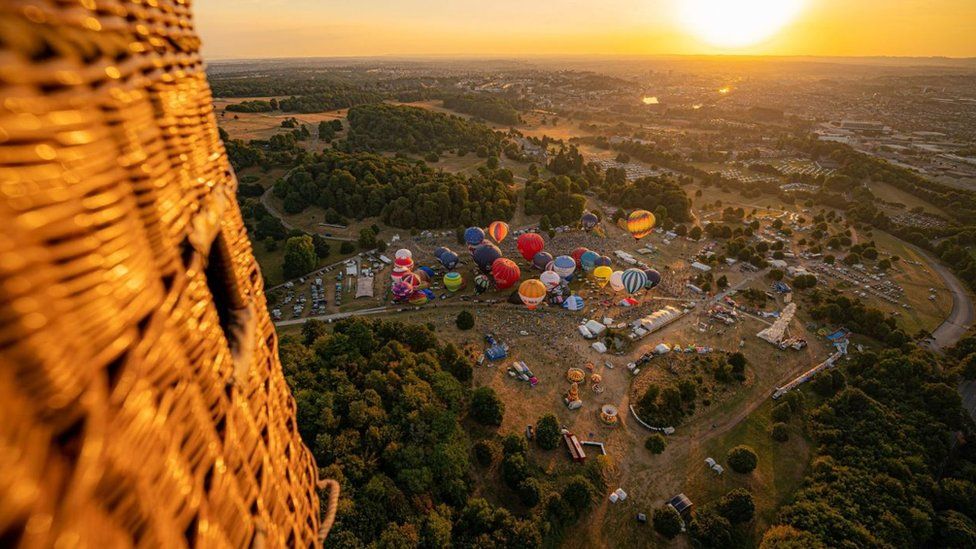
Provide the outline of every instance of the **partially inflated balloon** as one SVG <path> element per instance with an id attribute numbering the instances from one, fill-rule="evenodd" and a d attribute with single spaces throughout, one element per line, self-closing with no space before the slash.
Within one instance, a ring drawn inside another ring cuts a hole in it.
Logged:
<path id="1" fill-rule="evenodd" d="M 621 291 L 625 288 L 622 279 L 623 271 L 614 271 L 609 279 L 609 283 L 612 289 L 617 292 Z"/>
<path id="2" fill-rule="evenodd" d="M 474 280 L 475 286 L 478 293 L 482 293 L 487 290 L 490 286 L 491 281 L 490 281 L 489 277 L 484 274 L 477 274 Z"/>
<path id="3" fill-rule="evenodd" d="M 402 300 L 407 298 L 414 290 L 412 285 L 407 282 L 401 280 L 394 283 L 391 289 L 392 293 L 398 300 Z"/>
<path id="4" fill-rule="evenodd" d="M 571 311 L 578 311 L 584 309 L 584 300 L 580 296 L 576 295 L 570 295 L 563 303 L 563 307 Z"/>
<path id="5" fill-rule="evenodd" d="M 501 243 L 507 236 L 509 232 L 509 227 L 507 223 L 500 221 L 495 221 L 490 224 L 488 228 L 488 233 L 496 243 Z"/>
<path id="6" fill-rule="evenodd" d="M 424 283 L 419 274 L 414 272 L 410 272 L 405 274 L 400 280 L 404 282 L 410 284 L 412 288 L 417 289 Z"/>
<path id="7" fill-rule="evenodd" d="M 434 249 L 433 254 L 436 259 L 440 260 L 441 255 L 445 252 L 450 251 L 448 248 L 444 247 L 438 247 Z"/>
<path id="8" fill-rule="evenodd" d="M 652 289 L 659 285 L 662 279 L 661 274 L 656 270 L 652 269 L 648 269 L 644 271 L 647 278 L 645 285 L 645 289 Z"/>
<path id="9" fill-rule="evenodd" d="M 606 266 L 608 267 L 612 265 L 612 261 L 610 257 L 606 256 L 601 256 L 596 260 L 595 265 L 598 266 Z"/>
<path id="10" fill-rule="evenodd" d="M 528 309 L 533 310 L 544 300 L 547 292 L 545 285 L 541 281 L 534 279 L 530 279 L 521 283 L 519 287 L 519 296 Z"/>
<path id="11" fill-rule="evenodd" d="M 429 300 L 428 296 L 425 292 L 421 290 L 416 290 L 409 296 L 408 300 L 411 305 L 417 305 L 417 306 L 426 304 Z"/>
<path id="12" fill-rule="evenodd" d="M 412 259 L 412 252 L 408 249 L 400 249 L 396 251 L 395 256 L 396 259 L 401 259 L 403 258 Z"/>
<path id="13" fill-rule="evenodd" d="M 585 231 L 590 231 L 599 223 L 599 219 L 597 215 L 589 211 L 585 211 L 581 218 L 581 225 Z"/>
<path id="14" fill-rule="evenodd" d="M 544 270 L 549 263 L 554 259 L 552 255 L 543 251 L 539 252 L 533 257 L 532 262 L 533 267 L 539 270 Z"/>
<path id="15" fill-rule="evenodd" d="M 625 290 L 631 295 L 635 294 L 644 289 L 647 278 L 646 274 L 640 269 L 633 268 L 625 270 L 622 276 L 622 280 Z"/>
<path id="16" fill-rule="evenodd" d="M 407 268 L 396 266 L 398 267 L 394 267 L 391 273 L 391 279 L 394 281 L 398 281 L 404 277 L 405 275 L 411 273 Z"/>
<path id="17" fill-rule="evenodd" d="M 613 273 L 612 269 L 607 266 L 599 266 L 594 269 L 593 274 L 594 277 L 601 288 L 606 286 L 610 279 Z"/>
<path id="18" fill-rule="evenodd" d="M 435 272 L 432 268 L 424 266 L 417 269 L 418 273 L 423 273 L 427 276 L 428 280 L 428 281 L 434 277 L 435 273 Z"/>
<path id="19" fill-rule="evenodd" d="M 412 258 L 408 257 L 402 257 L 394 259 L 394 264 L 399 267 L 401 267 L 409 270 L 413 268 L 414 264 Z"/>
<path id="20" fill-rule="evenodd" d="M 444 267 L 448 269 L 452 269 L 458 265 L 459 259 L 458 255 L 450 250 L 446 250 L 440 255 L 439 259 L 441 263 Z"/>
<path id="21" fill-rule="evenodd" d="M 570 257 L 574 260 L 577 265 L 579 265 L 582 255 L 590 250 L 584 247 L 578 247 L 571 252 Z"/>
<path id="22" fill-rule="evenodd" d="M 498 258 L 493 263 L 491 269 L 491 273 L 494 279 L 497 289 L 505 289 L 514 285 L 519 279 L 521 275 L 519 267 L 512 261 L 506 258 Z"/>
<path id="23" fill-rule="evenodd" d="M 531 262 L 536 254 L 542 251 L 544 247 L 544 240 L 539 234 L 530 232 L 520 235 L 516 241 L 519 252 L 526 261 Z"/>
<path id="24" fill-rule="evenodd" d="M 564 280 L 569 280 L 575 271 L 576 267 L 576 263 L 571 256 L 558 256 L 553 263 L 553 270 Z"/>
<path id="25" fill-rule="evenodd" d="M 498 259 L 502 257 L 502 254 L 498 247 L 490 243 L 479 245 L 472 253 L 472 257 L 476 264 L 482 272 L 487 273 L 491 272 L 492 264 Z"/>
<path id="26" fill-rule="evenodd" d="M 480 228 L 482 227 L 468 227 L 464 232 L 464 241 L 468 243 L 468 246 L 477 246 L 485 241 L 485 231 Z"/>
<path id="27" fill-rule="evenodd" d="M 590 250 L 588 250 L 581 255 L 579 262 L 580 265 L 585 272 L 591 272 L 595 267 L 595 263 L 598 258 L 599 260 L 599 254 Z"/>
<path id="28" fill-rule="evenodd" d="M 633 237 L 638 240 L 645 237 L 653 230 L 655 223 L 655 217 L 652 213 L 645 210 L 636 210 L 629 215 L 627 222 L 627 228 Z"/>
<path id="29" fill-rule="evenodd" d="M 444 275 L 443 281 L 446 289 L 447 289 L 451 292 L 455 292 L 459 290 L 463 284 L 463 278 L 459 273 L 455 272 L 450 272 Z"/>
<path id="30" fill-rule="evenodd" d="M 562 280 L 560 276 L 556 272 L 552 271 L 544 271 L 540 276 L 540 281 L 545 285 L 548 290 L 551 290 L 559 286 Z"/>

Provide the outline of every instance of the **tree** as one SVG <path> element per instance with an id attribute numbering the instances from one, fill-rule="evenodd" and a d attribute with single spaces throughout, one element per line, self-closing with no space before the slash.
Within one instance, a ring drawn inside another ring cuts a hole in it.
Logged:
<path id="1" fill-rule="evenodd" d="M 540 502 L 542 492 L 539 481 L 537 479 L 529 477 L 521 481 L 518 485 L 517 490 L 520 500 L 525 506 L 530 508 L 534 507 Z"/>
<path id="2" fill-rule="evenodd" d="M 313 244 L 316 256 L 320 259 L 324 259 L 328 257 L 330 253 L 331 249 L 327 239 L 317 234 L 312 236 Z"/>
<path id="3" fill-rule="evenodd" d="M 485 425 L 500 426 L 502 422 L 504 411 L 504 404 L 499 398 L 493 389 L 489 387 L 481 387 L 473 391 L 470 408 L 470 414 L 473 419 Z"/>
<path id="4" fill-rule="evenodd" d="M 696 225 L 692 227 L 689 231 L 688 236 L 693 240 L 697 241 L 701 239 L 703 234 L 701 227 Z"/>
<path id="5" fill-rule="evenodd" d="M 727 460 L 731 468 L 738 473 L 745 474 L 749 473 L 756 468 L 758 460 L 754 450 L 750 447 L 745 445 L 739 445 L 729 450 L 727 456 Z"/>
<path id="6" fill-rule="evenodd" d="M 681 532 L 682 520 L 678 512 L 671 505 L 667 505 L 654 510 L 652 517 L 652 523 L 655 530 L 667 539 L 673 539 Z"/>
<path id="7" fill-rule="evenodd" d="M 727 519 L 711 509 L 706 508 L 698 511 L 691 522 L 689 530 L 691 535 L 706 549 L 720 549 L 729 547 L 731 544 L 731 524 Z"/>
<path id="8" fill-rule="evenodd" d="M 784 277 L 784 272 L 779 269 L 772 269 L 767 273 L 767 277 L 774 281 L 781 281 Z"/>
<path id="9" fill-rule="evenodd" d="M 743 373 L 748 362 L 747 358 L 742 353 L 737 351 L 729 355 L 728 362 L 730 365 L 733 373 Z"/>
<path id="10" fill-rule="evenodd" d="M 729 284 L 729 282 L 726 275 L 722 275 L 716 282 L 717 287 L 722 290 L 728 288 Z"/>
<path id="11" fill-rule="evenodd" d="M 286 242 L 283 259 L 283 271 L 286 279 L 297 278 L 315 269 L 317 262 L 317 258 L 312 238 L 307 235 L 289 238 Z"/>
<path id="12" fill-rule="evenodd" d="M 539 419 L 536 425 L 536 439 L 539 446 L 546 450 L 550 450 L 554 449 L 558 446 L 561 436 L 561 430 L 557 418 L 551 413 L 543 416 Z"/>
<path id="13" fill-rule="evenodd" d="M 306 346 L 310 346 L 320 337 L 321 337 L 327 333 L 327 324 L 320 320 L 310 319 L 303 324 L 301 332 L 302 334 L 303 342 Z"/>
<path id="14" fill-rule="evenodd" d="M 508 487 L 516 490 L 529 476 L 529 469 L 525 454 L 511 454 L 505 455 L 502 461 L 502 477 Z"/>
<path id="15" fill-rule="evenodd" d="M 577 514 L 584 509 L 588 508 L 591 503 L 596 491 L 592 484 L 584 477 L 580 475 L 575 475 L 569 479 L 569 481 L 562 490 L 562 498 L 572 506 Z"/>
<path id="16" fill-rule="evenodd" d="M 343 241 L 340 246 L 340 253 L 344 255 L 349 254 L 355 251 L 355 247 L 353 243 L 349 241 Z"/>
<path id="17" fill-rule="evenodd" d="M 460 330 L 468 330 L 474 327 L 475 322 L 474 316 L 467 310 L 463 310 L 459 312 L 456 318 L 456 327 Z"/>
<path id="18" fill-rule="evenodd" d="M 825 545 L 812 534 L 808 532 L 797 530 L 791 526 L 783 525 L 778 525 L 767 530 L 763 537 L 760 545 L 760 549 L 825 549 Z"/>
<path id="19" fill-rule="evenodd" d="M 718 504 L 718 512 L 732 524 L 738 524 L 751 521 L 755 513 L 755 505 L 751 493 L 744 489 L 740 488 L 736 488 L 722 497 Z"/>
<path id="20" fill-rule="evenodd" d="M 370 249 L 376 247 L 376 232 L 371 228 L 367 227 L 360 230 L 358 242 L 361 249 Z"/>
<path id="21" fill-rule="evenodd" d="M 492 464 L 499 454 L 498 445 L 490 440 L 481 440 L 476 443 L 473 448 L 475 457 L 478 463 L 484 467 L 488 467 Z"/>
<path id="22" fill-rule="evenodd" d="M 645 448 L 653 454 L 660 454 L 665 450 L 667 442 L 664 436 L 659 433 L 654 433 L 649 435 L 645 442 Z"/>

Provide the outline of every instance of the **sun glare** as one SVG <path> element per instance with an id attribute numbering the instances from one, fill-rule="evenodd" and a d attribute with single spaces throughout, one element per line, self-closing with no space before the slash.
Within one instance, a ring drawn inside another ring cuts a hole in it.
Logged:
<path id="1" fill-rule="evenodd" d="M 734 48 L 752 45 L 769 38 L 797 17 L 805 4 L 805 0 L 678 0 L 678 17 L 685 28 L 697 37 L 712 45 L 724 48 Z"/>

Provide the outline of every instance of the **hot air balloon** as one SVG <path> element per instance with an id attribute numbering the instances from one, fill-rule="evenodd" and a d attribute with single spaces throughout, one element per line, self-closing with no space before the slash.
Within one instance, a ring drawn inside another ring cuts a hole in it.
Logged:
<path id="1" fill-rule="evenodd" d="M 540 275 L 539 279 L 546 287 L 549 291 L 559 286 L 561 279 L 559 275 L 553 271 L 545 271 Z"/>
<path id="2" fill-rule="evenodd" d="M 419 289 L 426 284 L 422 278 L 419 273 L 413 272 L 409 272 L 404 275 L 401 279 L 401 281 L 408 283 L 416 290 Z"/>
<path id="3" fill-rule="evenodd" d="M 599 223 L 599 219 L 597 215 L 589 211 L 585 211 L 581 218 L 581 225 L 585 231 L 590 231 Z"/>
<path id="4" fill-rule="evenodd" d="M 532 266 L 539 270 L 544 270 L 549 263 L 553 260 L 553 256 L 546 252 L 542 251 L 537 253 L 536 253 L 532 260 Z"/>
<path id="5" fill-rule="evenodd" d="M 613 273 L 612 269 L 607 266 L 599 266 L 594 269 L 593 274 L 594 277 L 601 288 L 606 286 L 610 279 Z"/>
<path id="6" fill-rule="evenodd" d="M 393 263 L 398 267 L 404 268 L 410 270 L 414 267 L 414 263 L 412 259 L 412 258 L 406 257 L 402 258 L 396 258 Z"/>
<path id="7" fill-rule="evenodd" d="M 563 302 L 562 306 L 567 309 L 571 311 L 576 311 L 580 310 L 584 308 L 584 300 L 579 296 L 574 294 L 570 296 L 565 300 Z"/>
<path id="8" fill-rule="evenodd" d="M 468 227 L 464 233 L 464 241 L 470 246 L 479 246 L 484 241 L 485 235 L 484 230 L 478 227 Z"/>
<path id="9" fill-rule="evenodd" d="M 624 288 L 627 292 L 632 295 L 644 289 L 645 284 L 647 280 L 647 276 L 641 269 L 631 268 L 623 272 L 622 277 Z"/>
<path id="10" fill-rule="evenodd" d="M 455 272 L 450 272 L 444 275 L 443 281 L 446 289 L 452 293 L 458 291 L 462 287 L 463 283 L 463 278 L 459 273 Z"/>
<path id="11" fill-rule="evenodd" d="M 491 267 L 491 273 L 494 279 L 497 289 L 505 289 L 513 286 L 519 279 L 521 275 L 519 267 L 512 261 L 506 258 L 498 258 L 493 263 Z"/>
<path id="12" fill-rule="evenodd" d="M 575 271 L 576 267 L 576 263 L 571 256 L 558 256 L 553 263 L 553 271 L 557 273 L 563 280 L 569 280 Z"/>
<path id="13" fill-rule="evenodd" d="M 414 290 L 412 285 L 402 280 L 394 282 L 391 289 L 392 293 L 396 299 L 401 300 L 406 299 Z"/>
<path id="14" fill-rule="evenodd" d="M 612 265 L 612 261 L 610 257 L 606 256 L 600 256 L 595 262 L 595 266 L 606 266 L 608 267 Z"/>
<path id="15" fill-rule="evenodd" d="M 578 262 L 584 271 L 588 273 L 594 269 L 595 265 L 595 261 L 599 258 L 599 254 L 590 250 L 588 250 L 582 254 Z"/>
<path id="16" fill-rule="evenodd" d="M 406 258 L 407 259 L 412 259 L 412 252 L 408 249 L 400 249 L 395 252 L 395 258 L 398 259 Z"/>
<path id="17" fill-rule="evenodd" d="M 579 265 L 582 255 L 590 250 L 584 247 L 578 247 L 571 252 L 570 257 L 574 260 L 577 265 Z"/>
<path id="18" fill-rule="evenodd" d="M 545 286 L 541 281 L 534 279 L 530 279 L 521 283 L 518 290 L 520 298 L 529 310 L 533 310 L 545 299 L 547 291 Z"/>
<path id="19" fill-rule="evenodd" d="M 490 281 L 489 277 L 484 274 L 477 274 L 474 280 L 475 286 L 478 293 L 482 293 L 487 290 L 490 286 L 491 281 Z"/>
<path id="20" fill-rule="evenodd" d="M 424 291 L 420 290 L 416 290 L 409 296 L 408 301 L 411 305 L 417 305 L 417 306 L 426 304 L 429 300 L 428 295 Z"/>
<path id="21" fill-rule="evenodd" d="M 424 273 L 428 278 L 428 282 L 435 276 L 435 272 L 432 268 L 424 266 L 417 269 L 418 274 L 420 273 Z"/>
<path id="22" fill-rule="evenodd" d="M 645 289 L 652 289 L 659 285 L 662 279 L 661 274 L 656 270 L 652 269 L 648 269 L 644 271 L 647 278 L 645 285 Z"/>
<path id="23" fill-rule="evenodd" d="M 448 269 L 452 269 L 458 265 L 459 259 L 456 253 L 449 250 L 446 250 L 439 258 L 441 263 L 444 267 Z"/>
<path id="24" fill-rule="evenodd" d="M 391 278 L 394 282 L 398 281 L 403 278 L 404 275 L 410 273 L 410 270 L 404 267 L 397 266 L 393 268 L 391 274 Z"/>
<path id="25" fill-rule="evenodd" d="M 444 252 L 446 252 L 450 251 L 448 248 L 444 247 L 438 247 L 434 249 L 433 254 L 436 259 L 440 260 L 441 256 Z"/>
<path id="26" fill-rule="evenodd" d="M 492 264 L 498 259 L 502 257 L 502 254 L 498 247 L 490 243 L 479 245 L 472 253 L 473 258 L 476 264 L 482 272 L 487 273 L 491 272 Z"/>
<path id="27" fill-rule="evenodd" d="M 609 283 L 611 287 L 614 291 L 618 292 L 624 289 L 624 285 L 622 279 L 623 271 L 614 271 L 609 279 Z"/>
<path id="28" fill-rule="evenodd" d="M 500 221 L 493 221 L 488 228 L 488 233 L 495 242 L 500 244 L 507 236 L 509 232 L 509 227 L 507 223 Z"/>
<path id="29" fill-rule="evenodd" d="M 643 238 L 649 234 L 653 229 L 655 225 L 655 217 L 652 213 L 645 210 L 636 210 L 629 215 L 627 222 L 627 229 L 636 240 Z"/>
<path id="30" fill-rule="evenodd" d="M 536 254 L 540 252 L 544 249 L 544 240 L 539 234 L 530 232 L 519 236 L 516 241 L 519 252 L 526 261 L 531 262 Z"/>

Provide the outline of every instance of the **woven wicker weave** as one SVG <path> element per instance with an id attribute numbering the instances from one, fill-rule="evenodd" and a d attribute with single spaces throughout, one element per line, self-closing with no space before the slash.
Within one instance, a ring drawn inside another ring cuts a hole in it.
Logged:
<path id="1" fill-rule="evenodd" d="M 267 314 L 261 278 L 235 200 L 236 183 L 217 133 L 210 94 L 186 0 L 1 0 L 0 15 L 0 544 L 27 547 L 175 547 L 318 546 L 321 514 L 314 461 L 296 431 L 295 406 L 278 364 L 275 332 Z M 335 483 L 331 484 L 325 523 L 335 512 Z"/>

